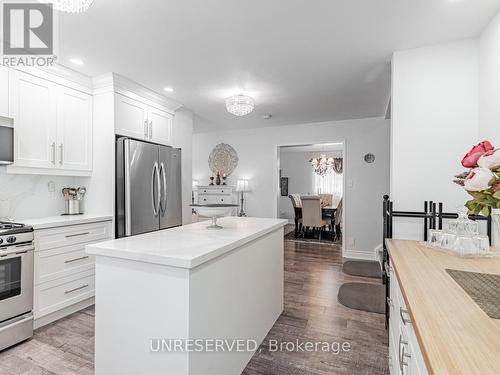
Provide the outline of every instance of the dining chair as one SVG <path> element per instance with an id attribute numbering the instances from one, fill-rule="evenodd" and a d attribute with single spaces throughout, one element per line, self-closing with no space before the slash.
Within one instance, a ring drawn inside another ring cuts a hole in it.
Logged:
<path id="1" fill-rule="evenodd" d="M 336 238 L 339 239 L 342 237 L 342 228 L 343 222 L 342 224 L 343 210 L 343 199 L 341 198 L 337 207 L 335 214 L 335 230 Z"/>
<path id="2" fill-rule="evenodd" d="M 295 237 L 298 237 L 298 234 L 301 232 L 302 228 L 302 205 L 301 198 L 299 194 L 290 194 L 289 197 L 291 201 L 294 211 L 295 233 Z"/>
<path id="3" fill-rule="evenodd" d="M 313 237 L 315 231 L 318 230 L 319 232 L 319 240 L 321 240 L 321 235 L 322 231 L 328 224 L 328 220 L 323 217 L 322 212 L 321 202 L 319 196 L 301 196 L 302 206 L 302 223 L 305 229 L 304 236 L 308 232 L 309 228 L 313 228 Z"/>

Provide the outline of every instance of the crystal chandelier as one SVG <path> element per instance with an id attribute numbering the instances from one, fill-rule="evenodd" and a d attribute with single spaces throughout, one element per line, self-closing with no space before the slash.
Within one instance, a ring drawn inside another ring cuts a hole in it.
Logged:
<path id="1" fill-rule="evenodd" d="M 72 13 L 79 13 L 84 12 L 89 9 L 93 2 L 93 0 L 37 0 L 41 3 L 48 3 L 53 5 L 53 9 L 65 12 Z"/>
<path id="2" fill-rule="evenodd" d="M 251 97 L 243 95 L 236 95 L 226 99 L 226 108 L 228 112 L 237 116 L 243 116 L 248 114 L 252 112 L 254 108 L 254 101 Z"/>
<path id="3" fill-rule="evenodd" d="M 310 159 L 310 162 L 312 166 L 315 173 L 320 176 L 323 176 L 327 174 L 332 172 L 334 163 L 334 158 L 332 157 L 326 157 L 326 155 L 325 154 L 321 154 L 319 158 L 314 158 Z"/>

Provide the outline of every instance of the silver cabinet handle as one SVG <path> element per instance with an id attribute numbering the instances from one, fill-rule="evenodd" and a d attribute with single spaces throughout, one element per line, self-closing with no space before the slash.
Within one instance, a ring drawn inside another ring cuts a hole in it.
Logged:
<path id="1" fill-rule="evenodd" d="M 407 345 L 408 343 L 408 342 L 404 340 L 401 333 L 400 332 L 399 339 L 398 351 L 399 361 L 398 360 L 401 373 L 403 372 L 403 367 L 402 365 L 403 357 L 402 353 L 404 352 L 404 345 Z"/>
<path id="2" fill-rule="evenodd" d="M 88 235 L 91 233 L 89 232 L 82 232 L 84 233 L 80 233 L 68 235 L 64 236 L 67 238 L 77 237 L 80 236 Z"/>
<path id="3" fill-rule="evenodd" d="M 51 145 L 52 157 L 52 161 L 51 161 L 54 166 L 56 162 L 55 158 L 56 160 L 56 144 L 54 141 Z"/>
<path id="4" fill-rule="evenodd" d="M 153 136 L 153 132 L 152 121 L 150 121 L 149 126 L 149 137 L 152 138 Z"/>
<path id="5" fill-rule="evenodd" d="M 144 122 L 144 134 L 145 138 L 148 138 L 149 135 L 148 130 L 148 122 L 146 119 Z"/>
<path id="6" fill-rule="evenodd" d="M 404 374 L 404 367 L 406 367 L 408 366 L 408 362 L 405 361 L 405 359 L 411 359 L 411 355 L 410 354 L 406 352 L 405 346 L 402 347 L 402 348 L 400 360 L 400 370 L 401 374 Z"/>
<path id="7" fill-rule="evenodd" d="M 159 169 L 158 164 L 156 161 L 153 166 L 151 180 L 152 185 L 151 190 L 152 204 L 153 212 L 155 217 L 158 216 L 159 212 L 160 200 L 160 193 L 161 185 L 160 187 Z M 157 186 L 157 195 L 155 198 L 154 190 L 155 182 Z"/>
<path id="8" fill-rule="evenodd" d="M 71 263 L 82 260 L 87 259 L 90 257 L 88 256 L 85 256 L 77 258 L 64 261 L 65 264 Z"/>
<path id="9" fill-rule="evenodd" d="M 405 318 L 404 315 L 404 314 L 408 314 L 408 311 L 404 309 L 401 306 L 400 309 L 400 313 L 401 321 L 406 325 L 407 323 L 411 323 L 411 320 L 409 318 Z"/>
<path id="10" fill-rule="evenodd" d="M 59 164 L 62 165 L 63 165 L 63 157 L 64 153 L 63 148 L 64 147 L 62 143 L 59 145 L 60 151 L 60 159 Z"/>
<path id="11" fill-rule="evenodd" d="M 160 207 L 162 214 L 162 216 L 164 216 L 166 211 L 167 198 L 167 194 L 166 177 L 165 166 L 163 162 L 161 162 L 160 167 L 160 175 L 162 179 L 163 185 L 163 189 L 162 193 L 163 197 Z"/>
<path id="12" fill-rule="evenodd" d="M 89 286 L 89 284 L 86 284 L 81 286 L 70 290 L 66 290 L 64 293 L 64 294 L 68 294 L 85 288 Z"/>

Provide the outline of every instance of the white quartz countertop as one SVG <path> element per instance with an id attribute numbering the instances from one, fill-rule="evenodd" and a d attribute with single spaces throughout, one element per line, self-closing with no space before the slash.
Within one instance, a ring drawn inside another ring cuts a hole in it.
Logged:
<path id="1" fill-rule="evenodd" d="M 40 229 L 45 229 L 57 227 L 90 223 L 94 222 L 109 221 L 113 219 L 113 216 L 109 215 L 102 215 L 84 214 L 82 215 L 62 215 L 49 217 L 26 219 L 16 219 L 16 221 L 27 225 L 31 225 L 35 230 Z"/>
<path id="2" fill-rule="evenodd" d="M 100 256 L 104 256 L 190 269 L 239 247 L 249 242 L 281 228 L 287 224 L 287 220 L 279 219 L 255 218 L 225 217 L 217 221 L 224 229 L 216 230 L 205 229 L 210 222 L 202 222 L 120 239 L 103 242 L 86 246 L 87 253 Z"/>

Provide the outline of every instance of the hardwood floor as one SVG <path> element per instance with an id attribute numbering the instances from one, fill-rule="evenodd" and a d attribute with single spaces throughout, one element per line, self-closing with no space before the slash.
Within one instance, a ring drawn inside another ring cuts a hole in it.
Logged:
<path id="1" fill-rule="evenodd" d="M 33 339 L 19 344 L 0 353 L 0 375 L 93 375 L 94 373 L 93 363 L 94 359 L 94 308 L 90 307 L 36 330 Z"/>
<path id="2" fill-rule="evenodd" d="M 243 373 L 245 375 L 280 375 L 373 374 L 388 374 L 388 349 L 383 315 L 348 309 L 337 302 L 337 291 L 344 282 L 377 282 L 376 280 L 350 276 L 342 273 L 342 262 L 340 246 L 311 244 L 306 242 L 285 241 L 285 307 L 284 311 Z M 351 351 L 337 354 L 329 352 L 270 352 L 268 343 L 270 339 L 284 342 L 298 340 L 304 342 L 350 342 Z"/>
<path id="3" fill-rule="evenodd" d="M 261 346 L 244 371 L 243 375 L 315 375 L 338 374 L 388 374 L 386 334 L 384 327 L 384 316 L 376 314 L 351 310 L 339 304 L 336 297 L 338 289 L 343 282 L 356 281 L 371 282 L 367 279 L 345 275 L 341 271 L 342 261 L 340 247 L 336 246 L 285 241 L 285 310 L 271 330 Z M 0 353 L 0 375 L 75 375 L 93 374 L 94 336 L 94 309 L 91 307 L 37 330 L 33 339 L 6 350 Z M 269 351 L 269 340 L 311 342 L 350 343 L 350 351 L 337 354 L 330 352 L 303 352 Z"/>

